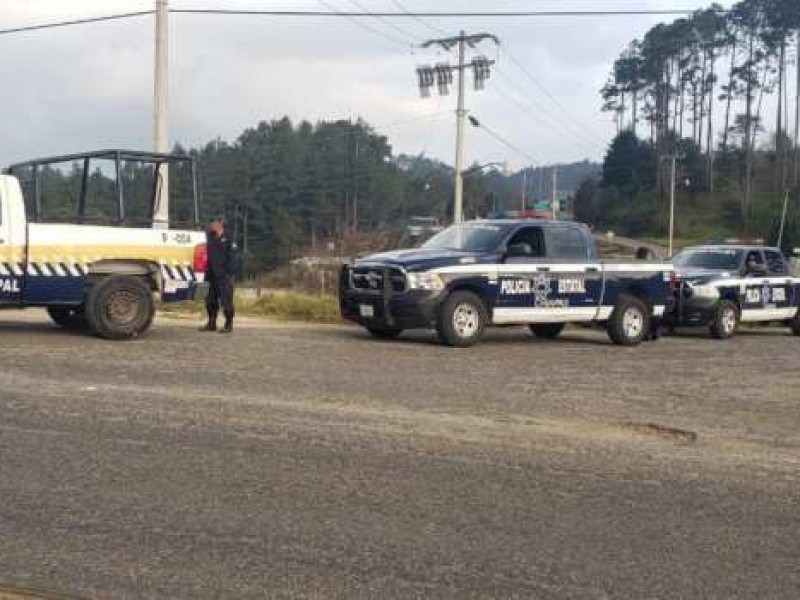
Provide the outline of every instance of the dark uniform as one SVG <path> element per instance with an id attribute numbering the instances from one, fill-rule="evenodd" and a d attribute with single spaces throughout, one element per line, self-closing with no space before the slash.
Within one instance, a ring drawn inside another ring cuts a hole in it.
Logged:
<path id="1" fill-rule="evenodd" d="M 233 321 L 235 313 L 234 302 L 234 293 L 235 277 L 237 273 L 237 255 L 236 246 L 223 232 L 222 236 L 210 231 L 207 235 L 207 262 L 206 276 L 209 286 L 209 290 L 206 302 L 206 307 L 209 319 L 206 329 L 215 330 L 220 305 L 222 306 L 225 323 L 222 331 L 227 332 L 232 330 Z"/>

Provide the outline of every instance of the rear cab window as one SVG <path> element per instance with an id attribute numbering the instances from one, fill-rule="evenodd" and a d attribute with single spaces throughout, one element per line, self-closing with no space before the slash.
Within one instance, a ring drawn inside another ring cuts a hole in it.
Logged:
<path id="1" fill-rule="evenodd" d="M 548 258 L 564 260 L 586 260 L 590 258 L 589 253 L 589 247 L 582 231 L 576 227 L 565 225 L 554 225 L 545 228 L 545 237 Z"/>
<path id="2" fill-rule="evenodd" d="M 768 272 L 771 275 L 788 275 L 788 270 L 785 259 L 781 253 L 775 250 L 765 250 Z"/>

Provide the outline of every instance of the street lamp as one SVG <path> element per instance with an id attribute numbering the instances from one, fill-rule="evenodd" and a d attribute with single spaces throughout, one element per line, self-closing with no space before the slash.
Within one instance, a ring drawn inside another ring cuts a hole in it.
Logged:
<path id="1" fill-rule="evenodd" d="M 495 161 L 496 162 L 491 162 L 481 165 L 477 165 L 463 171 L 462 174 L 466 176 L 490 167 L 501 167 L 502 174 L 506 174 L 508 170 L 508 164 L 506 160 L 501 162 Z"/>

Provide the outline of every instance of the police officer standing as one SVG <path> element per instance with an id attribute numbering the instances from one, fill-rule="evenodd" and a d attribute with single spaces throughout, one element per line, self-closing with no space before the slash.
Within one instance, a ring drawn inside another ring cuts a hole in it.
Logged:
<path id="1" fill-rule="evenodd" d="M 221 333 L 228 333 L 232 332 L 235 311 L 234 306 L 234 288 L 237 269 L 237 255 L 235 242 L 227 237 L 221 219 L 215 219 L 210 222 L 207 231 L 207 262 L 206 277 L 209 287 L 206 305 L 208 321 L 201 331 L 217 331 L 217 317 L 221 304 L 225 320 Z"/>

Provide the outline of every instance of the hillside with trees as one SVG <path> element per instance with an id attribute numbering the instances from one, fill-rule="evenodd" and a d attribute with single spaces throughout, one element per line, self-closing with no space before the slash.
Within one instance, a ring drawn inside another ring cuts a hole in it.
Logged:
<path id="1" fill-rule="evenodd" d="M 800 81 L 797 55 L 800 42 L 800 3 L 795 0 L 743 0 L 726 12 L 717 4 L 684 18 L 652 27 L 641 39 L 633 40 L 613 65 L 611 77 L 602 90 L 603 109 L 615 115 L 618 132 L 606 155 L 600 178 L 584 181 L 576 199 L 577 218 L 594 221 L 632 235 L 662 236 L 666 229 L 671 155 L 678 155 L 676 235 L 691 240 L 731 235 L 762 237 L 774 244 L 778 237 L 784 202 L 789 200 L 784 248 L 800 245 L 800 154 L 797 147 L 799 110 L 796 91 Z"/>
<path id="2" fill-rule="evenodd" d="M 284 118 L 250 127 L 232 141 L 217 139 L 197 148 L 175 147 L 174 153 L 194 156 L 198 167 L 198 187 L 203 218 L 230 215 L 234 206 L 241 206 L 247 242 L 247 263 L 249 273 L 263 272 L 309 252 L 330 253 L 348 253 L 369 245 L 377 237 L 389 244 L 399 242 L 404 228 L 412 216 L 433 216 L 445 223 L 453 219 L 453 167 L 427 157 L 394 155 L 388 139 L 363 121 L 305 122 L 296 123 Z M 523 173 L 504 173 L 499 166 L 474 165 L 465 169 L 465 212 L 468 218 L 521 207 Z M 44 218 L 49 221 L 73 221 L 81 178 L 79 165 L 67 164 L 45 168 L 41 174 Z M 148 212 L 148 200 L 153 188 L 152 168 L 126 162 L 121 171 L 130 225 L 141 226 Z M 114 223 L 116 203 L 111 171 L 92 167 L 88 190 L 88 223 Z M 586 162 L 558 166 L 560 194 L 572 194 L 583 180 L 600 172 L 598 164 Z M 171 169 L 169 181 L 172 209 L 179 209 L 182 220 L 187 218 L 188 182 L 186 175 Z M 550 195 L 550 168 L 528 169 L 524 177 L 530 199 Z M 27 202 L 32 202 L 32 185 L 23 181 Z"/>

